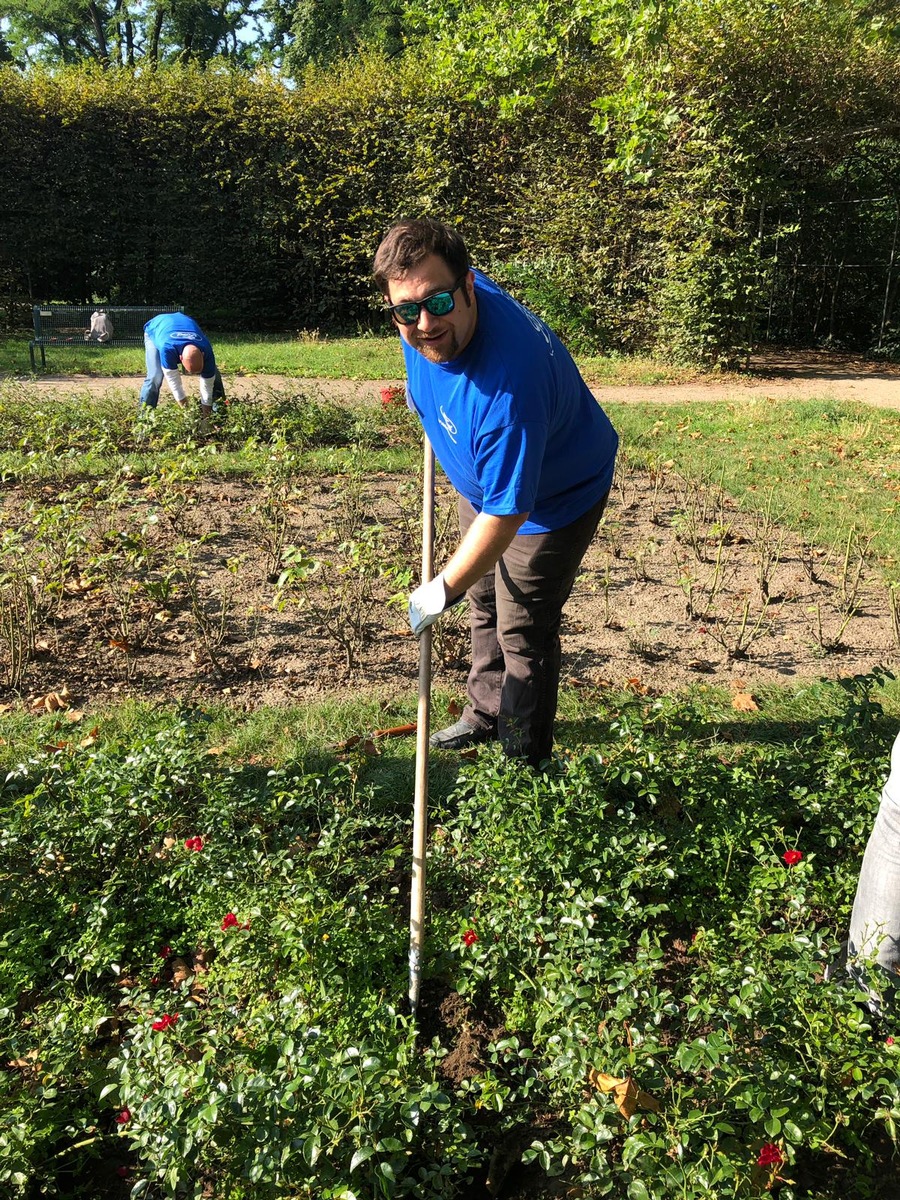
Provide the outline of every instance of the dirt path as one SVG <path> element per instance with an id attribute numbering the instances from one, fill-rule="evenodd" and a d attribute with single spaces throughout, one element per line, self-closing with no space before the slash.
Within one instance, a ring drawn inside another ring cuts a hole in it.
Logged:
<path id="1" fill-rule="evenodd" d="M 770 398 L 781 399 L 817 397 L 861 402 L 882 408 L 900 409 L 900 365 L 876 363 L 842 355 L 827 355 L 816 352 L 767 353 L 750 359 L 750 374 L 719 379 L 714 376 L 680 384 L 638 385 L 594 385 L 591 390 L 601 403 L 674 403 Z M 244 396 L 263 390 L 296 384 L 339 402 L 377 401 L 382 381 L 299 379 L 276 375 L 259 375 L 244 377 L 228 376 L 227 385 L 232 394 Z M 142 376 L 108 378 L 79 375 L 51 375 L 31 382 L 41 391 L 76 390 L 100 394 L 113 390 L 139 392 Z"/>

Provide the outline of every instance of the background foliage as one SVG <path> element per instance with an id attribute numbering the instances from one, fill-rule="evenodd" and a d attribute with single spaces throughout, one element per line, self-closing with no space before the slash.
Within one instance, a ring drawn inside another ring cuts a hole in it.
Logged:
<path id="1" fill-rule="evenodd" d="M 116 65 L 67 41 L 71 54 L 41 52 L 54 66 L 4 67 L 0 79 L 0 283 L 8 316 L 21 321 L 26 300 L 180 301 L 210 324 L 352 330 L 375 319 L 367 268 L 380 232 L 396 216 L 429 212 L 463 225 L 478 261 L 545 314 L 577 350 L 657 348 L 687 359 L 738 362 L 750 343 L 763 339 L 893 352 L 897 341 L 897 235 L 900 228 L 900 70 L 891 5 L 814 3 L 790 7 L 753 0 L 646 0 L 638 5 L 592 0 L 571 6 L 514 4 L 509 12 L 440 2 L 415 15 L 387 5 L 314 4 L 268 11 L 265 36 L 235 41 L 225 58 L 214 49 L 159 53 L 159 64 Z"/>

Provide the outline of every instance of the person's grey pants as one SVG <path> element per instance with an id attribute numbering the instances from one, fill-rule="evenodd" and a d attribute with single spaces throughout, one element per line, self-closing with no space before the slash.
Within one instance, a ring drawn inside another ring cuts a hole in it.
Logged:
<path id="1" fill-rule="evenodd" d="M 885 790 L 863 860 L 852 912 L 848 948 L 848 956 L 872 960 L 891 973 L 900 972 L 900 805 Z"/>
<path id="2" fill-rule="evenodd" d="M 467 685 L 469 700 L 461 719 L 482 730 L 494 731 L 508 754 L 526 759 L 534 767 L 551 756 L 561 662 L 560 627 L 563 608 L 607 502 L 608 494 L 570 525 L 550 533 L 517 535 L 493 569 L 469 589 L 472 663 Z M 471 504 L 460 496 L 458 505 L 461 535 L 465 534 L 477 515 Z"/>

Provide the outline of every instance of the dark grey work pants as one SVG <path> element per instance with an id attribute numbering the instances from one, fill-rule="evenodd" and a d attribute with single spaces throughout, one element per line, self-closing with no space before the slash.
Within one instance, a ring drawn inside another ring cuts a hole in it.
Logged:
<path id="1" fill-rule="evenodd" d="M 563 608 L 607 502 L 608 494 L 572 524 L 551 533 L 517 535 L 493 570 L 484 575 L 467 593 L 470 604 L 472 664 L 467 686 L 469 701 L 461 718 L 480 729 L 494 730 L 507 753 L 537 766 L 551 755 L 561 662 L 560 629 Z M 460 496 L 458 504 L 461 535 L 465 534 L 477 515 L 469 502 Z"/>

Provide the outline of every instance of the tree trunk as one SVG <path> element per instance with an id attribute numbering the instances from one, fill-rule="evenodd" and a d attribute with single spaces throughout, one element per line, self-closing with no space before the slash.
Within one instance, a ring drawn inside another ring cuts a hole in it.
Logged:
<path id="1" fill-rule="evenodd" d="M 155 13 L 149 48 L 147 57 L 154 63 L 158 62 L 161 31 L 165 13 L 164 8 L 158 7 Z"/>
<path id="2" fill-rule="evenodd" d="M 110 65 L 110 61 L 104 25 L 104 17 L 93 0 L 91 0 L 87 7 L 97 42 L 97 54 L 100 61 L 106 68 Z"/>

